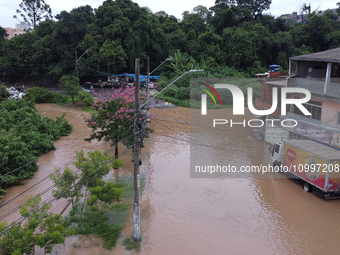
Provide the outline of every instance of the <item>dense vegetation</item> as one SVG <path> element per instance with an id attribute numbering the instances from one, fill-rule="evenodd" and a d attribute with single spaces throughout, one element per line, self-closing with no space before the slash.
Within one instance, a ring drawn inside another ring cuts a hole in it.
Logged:
<path id="1" fill-rule="evenodd" d="M 187 52 L 193 59 L 192 63 L 202 65 L 210 72 L 216 71 L 220 67 L 231 67 L 248 75 L 267 69 L 269 64 L 278 64 L 284 69 L 288 68 L 287 60 L 291 56 L 328 49 L 340 46 L 340 25 L 337 14 L 328 9 L 321 17 L 314 12 L 305 12 L 302 24 L 292 20 L 288 21 L 261 13 L 270 7 L 271 0 L 246 1 L 217 0 L 215 5 L 209 9 L 203 6 L 196 6 L 192 12 L 187 11 L 183 13 L 183 21 L 178 22 L 176 18 L 163 12 L 153 13 L 146 7 L 140 7 L 130 0 L 106 0 L 97 10 L 87 5 L 76 8 L 69 12 L 63 11 L 55 16 L 57 21 L 47 20 L 36 25 L 33 32 L 29 32 L 9 40 L 0 39 L 0 80 L 5 81 L 36 80 L 48 75 L 58 80 L 64 75 L 75 74 L 75 50 L 78 57 L 87 50 L 79 62 L 80 80 L 91 80 L 91 74 L 95 70 L 106 73 L 134 72 L 134 58 L 141 58 L 142 72 L 146 72 L 146 56 L 151 58 L 151 70 L 164 60 L 178 51 L 183 53 Z M 176 71 L 168 63 L 161 68 L 162 75 L 172 79 Z M 0 27 L 0 38 L 5 34 L 5 30 Z"/>
<path id="2" fill-rule="evenodd" d="M 72 127 L 67 120 L 64 119 L 65 114 L 55 120 L 48 117 L 42 117 L 36 110 L 31 102 L 24 100 L 8 100 L 0 103 L 0 197 L 6 193 L 4 189 L 10 186 L 20 184 L 24 179 L 31 178 L 38 167 L 36 163 L 37 157 L 51 150 L 55 149 L 53 142 L 62 136 L 66 136 L 72 131 Z"/>
<path id="3" fill-rule="evenodd" d="M 9 225 L 5 222 L 0 224 L 0 245 L 1 249 L 0 254 L 35 254 L 36 246 L 44 248 L 44 254 L 51 253 L 54 245 L 64 243 L 66 237 L 75 233 L 74 228 L 70 227 L 66 228 L 64 227 L 65 223 L 61 215 L 52 213 L 50 211 L 52 205 L 45 202 L 41 203 L 41 197 L 30 197 L 26 204 L 20 208 L 20 212 L 21 216 L 27 218 L 28 221 L 16 223 Z"/>
<path id="4" fill-rule="evenodd" d="M 58 189 L 53 190 L 53 194 L 57 199 L 62 198 L 75 198 L 74 206 L 66 220 L 67 226 L 74 226 L 77 234 L 95 234 L 103 238 L 105 247 L 109 249 L 115 246 L 122 230 L 129 206 L 127 203 L 121 203 L 122 199 L 125 199 L 132 195 L 133 186 L 126 182 L 121 182 L 117 179 L 108 181 L 103 181 L 103 176 L 107 175 L 114 165 L 113 161 L 114 157 L 105 152 L 103 153 L 97 150 L 85 154 L 83 151 L 76 152 L 75 160 L 74 164 L 80 173 L 75 172 L 67 168 L 62 172 L 58 170 L 51 177 Z"/>
<path id="5" fill-rule="evenodd" d="M 27 102 L 28 101 L 36 103 L 59 103 L 63 101 L 67 101 L 67 98 L 63 96 L 57 92 L 52 92 L 48 91 L 44 88 L 40 87 L 36 87 L 32 88 L 29 88 L 27 93 L 25 94 L 24 98 Z"/>

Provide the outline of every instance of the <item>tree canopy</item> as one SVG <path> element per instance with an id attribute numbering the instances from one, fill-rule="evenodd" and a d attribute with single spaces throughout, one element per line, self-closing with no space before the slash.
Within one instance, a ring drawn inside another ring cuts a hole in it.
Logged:
<path id="1" fill-rule="evenodd" d="M 34 31 L 14 37 L 10 40 L 0 40 L 0 80 L 16 82 L 20 80 L 30 81 L 39 79 L 47 75 L 59 80 L 63 75 L 75 75 L 75 51 L 79 54 L 88 51 L 79 62 L 79 76 L 81 81 L 91 81 L 94 74 L 110 74 L 134 72 L 134 59 L 138 57 L 141 61 L 141 72 L 146 72 L 146 57 L 150 57 L 150 70 L 152 70 L 167 58 L 177 52 L 187 53 L 198 63 L 209 62 L 210 67 L 233 67 L 250 75 L 272 64 L 277 64 L 286 70 L 289 57 L 304 52 L 316 52 L 340 46 L 340 24 L 337 13 L 327 9 L 323 15 L 317 14 L 310 5 L 304 5 L 304 11 L 294 18 L 276 18 L 263 12 L 269 8 L 271 0 L 252 1 L 248 0 L 217 0 L 214 6 L 209 9 L 201 5 L 195 6 L 192 11 L 185 11 L 181 22 L 164 11 L 160 11 L 154 14 L 146 7 L 142 7 L 130 0 L 106 0 L 95 10 L 90 5 L 76 7 L 69 12 L 63 11 L 55 16 L 57 21 L 49 20 L 37 22 Z M 167 64 L 158 70 L 169 78 L 174 74 L 171 65 Z M 37 0 L 27 0 L 22 3 L 31 3 L 38 4 Z M 5 30 L 0 28 L 0 34 L 5 35 Z"/>
<path id="2" fill-rule="evenodd" d="M 52 11 L 49 5 L 43 0 L 22 0 L 22 1 L 19 5 L 19 9 L 16 11 L 24 21 L 30 28 L 31 30 L 35 28 L 38 23 L 44 19 L 52 19 Z M 13 18 L 18 18 L 15 14 Z"/>

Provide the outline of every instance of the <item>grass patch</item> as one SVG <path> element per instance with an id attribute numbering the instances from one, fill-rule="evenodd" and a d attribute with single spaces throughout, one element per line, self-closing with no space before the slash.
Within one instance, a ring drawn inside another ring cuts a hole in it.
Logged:
<path id="1" fill-rule="evenodd" d="M 68 226 L 73 225 L 76 230 L 76 234 L 81 234 L 85 235 L 94 234 L 103 239 L 104 248 L 111 249 L 116 245 L 119 238 L 130 209 L 133 204 L 133 176 L 129 175 L 130 176 L 122 176 L 119 181 L 119 183 L 123 188 L 122 195 L 121 193 L 122 202 L 111 205 L 107 204 L 102 204 L 97 207 L 85 206 L 82 222 L 79 226 L 80 216 L 80 206 L 79 201 L 75 201 L 74 206 L 65 220 L 65 225 Z M 141 175 L 141 192 L 145 185 L 145 178 Z M 140 249 L 135 247 L 131 249 Z"/>
<path id="2" fill-rule="evenodd" d="M 139 242 L 135 242 L 133 241 L 133 237 L 130 238 L 128 237 L 124 239 L 123 244 L 126 250 L 133 250 L 140 251 L 140 245 L 141 239 Z"/>
<path id="3" fill-rule="evenodd" d="M 81 108 L 79 110 L 87 112 L 94 112 L 96 111 L 92 109 L 92 106 L 89 106 Z"/>

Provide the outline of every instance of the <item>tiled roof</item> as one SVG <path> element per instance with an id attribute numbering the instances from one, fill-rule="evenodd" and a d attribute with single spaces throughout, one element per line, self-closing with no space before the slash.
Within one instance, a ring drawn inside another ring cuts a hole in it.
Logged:
<path id="1" fill-rule="evenodd" d="M 331 62 L 333 62 L 340 63 L 340 47 L 333 49 L 324 51 L 308 54 L 292 57 L 289 59 L 293 60 L 312 61 Z"/>

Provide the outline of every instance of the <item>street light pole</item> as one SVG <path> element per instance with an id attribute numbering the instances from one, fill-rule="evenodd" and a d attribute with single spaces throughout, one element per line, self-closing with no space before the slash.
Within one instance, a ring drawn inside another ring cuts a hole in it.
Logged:
<path id="1" fill-rule="evenodd" d="M 78 64 L 79 61 L 88 50 L 86 50 L 79 58 L 78 60 L 77 57 L 77 51 L 75 51 L 76 63 L 76 72 L 78 80 L 79 80 Z"/>
<path id="2" fill-rule="evenodd" d="M 149 70 L 149 57 L 147 57 L 147 90 L 146 99 L 148 102 L 149 96 L 149 89 L 150 75 L 154 72 L 166 62 L 172 60 L 169 58 L 165 59 L 165 61 L 164 61 L 158 66 L 150 73 Z M 149 109 L 147 109 L 147 115 L 149 115 L 148 112 L 149 114 Z"/>
<path id="3" fill-rule="evenodd" d="M 197 72 L 201 72 L 205 70 L 202 69 L 200 70 L 190 70 L 186 72 L 181 75 L 168 85 L 156 94 L 151 98 L 147 100 L 144 104 L 140 106 L 140 109 L 146 105 L 153 99 L 169 87 L 178 80 L 186 74 L 191 73 Z"/>
<path id="4" fill-rule="evenodd" d="M 149 96 L 149 90 L 150 74 L 149 61 L 149 57 L 147 57 L 147 89 L 146 100 L 148 100 Z M 149 112 L 147 108 L 147 113 Z"/>
<path id="5" fill-rule="evenodd" d="M 171 60 L 172 59 L 168 58 L 164 61 L 151 72 L 150 75 L 154 72 L 161 66 L 166 62 Z"/>
<path id="6" fill-rule="evenodd" d="M 137 57 L 135 60 L 135 110 L 134 145 L 134 202 L 133 225 L 133 242 L 140 242 L 140 141 L 141 123 L 139 114 L 140 112 L 140 96 L 139 85 L 140 65 L 140 61 Z"/>

